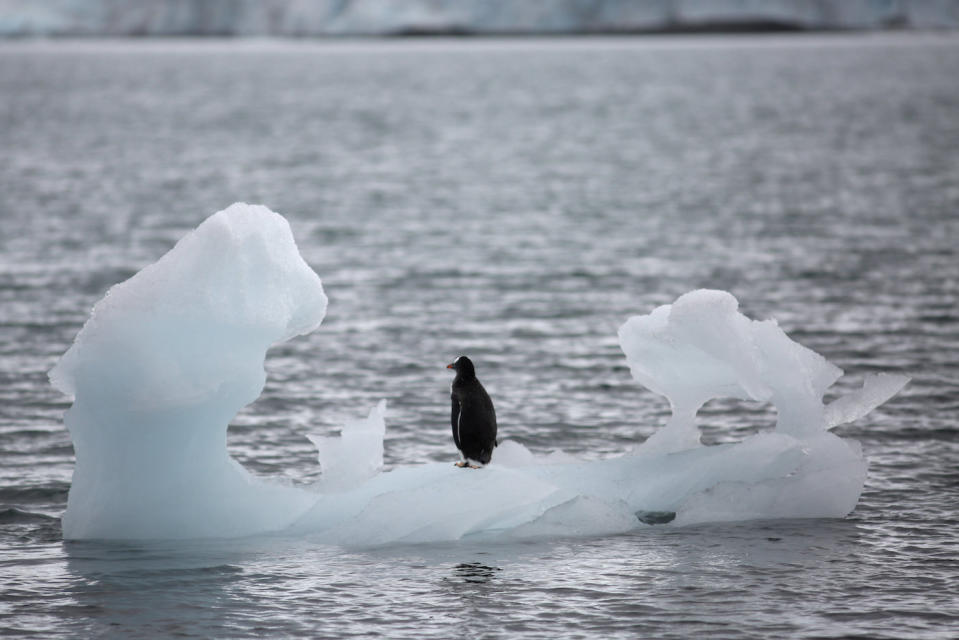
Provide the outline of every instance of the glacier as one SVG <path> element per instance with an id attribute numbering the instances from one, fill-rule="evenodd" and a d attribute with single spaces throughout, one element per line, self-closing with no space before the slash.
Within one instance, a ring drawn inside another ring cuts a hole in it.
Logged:
<path id="1" fill-rule="evenodd" d="M 279 532 L 346 546 L 615 534 L 641 528 L 662 518 L 677 526 L 701 522 L 779 518 L 843 517 L 854 509 L 865 482 L 867 463 L 858 443 L 834 435 L 829 429 L 860 417 L 894 395 L 909 381 L 904 375 L 875 374 L 861 388 L 824 406 L 823 394 L 843 373 L 816 353 L 791 340 L 773 320 L 755 321 L 740 313 L 736 299 L 728 292 L 700 289 L 624 323 L 618 336 L 633 378 L 668 399 L 673 415 L 652 437 L 620 457 L 586 461 L 562 454 L 539 456 L 514 441 L 504 440 L 485 469 L 465 472 L 442 462 L 382 470 L 387 407 L 380 401 L 365 418 L 346 423 L 339 437 L 312 437 L 323 478 L 315 487 L 300 488 L 252 475 L 227 453 L 226 432 L 233 415 L 258 397 L 265 383 L 264 359 L 270 346 L 316 329 L 324 319 L 327 303 L 320 278 L 301 258 L 287 220 L 265 207 L 238 203 L 209 217 L 159 260 L 108 291 L 50 374 L 52 385 L 74 399 L 64 418 L 76 451 L 76 464 L 62 525 L 65 539 L 145 539 L 243 536 Z M 775 427 L 732 444 L 702 446 L 694 417 L 704 403 L 719 396 L 771 402 L 779 414 Z"/>
<path id="2" fill-rule="evenodd" d="M 45 36 L 67 37 L 112 36 L 371 36 L 416 34 L 537 35 L 745 30 L 952 29 L 959 27 L 959 2 L 953 0 L 845 0 L 838 2 L 815 0 L 660 0 L 651 3 L 622 0 L 594 0 L 588 3 L 574 0 L 485 0 L 479 3 L 468 0 L 275 0 L 144 0 L 133 2 L 115 0 L 0 0 L 0 37 Z"/>

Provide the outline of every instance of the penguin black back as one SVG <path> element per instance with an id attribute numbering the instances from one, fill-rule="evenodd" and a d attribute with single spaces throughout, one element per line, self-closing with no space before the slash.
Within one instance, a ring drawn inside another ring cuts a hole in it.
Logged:
<path id="1" fill-rule="evenodd" d="M 473 362 L 467 356 L 461 356 L 446 367 L 457 371 L 451 386 L 451 398 L 452 404 L 451 421 L 454 443 L 467 463 L 487 464 L 491 459 L 493 449 L 496 445 L 497 426 L 494 406 L 487 392 L 476 376 Z"/>

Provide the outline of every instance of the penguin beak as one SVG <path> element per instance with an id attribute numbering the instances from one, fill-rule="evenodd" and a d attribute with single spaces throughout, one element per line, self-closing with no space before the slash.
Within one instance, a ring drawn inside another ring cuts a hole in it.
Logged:
<path id="1" fill-rule="evenodd" d="M 454 364 L 452 363 L 451 363 L 446 366 L 447 369 L 452 369 L 454 368 Z"/>

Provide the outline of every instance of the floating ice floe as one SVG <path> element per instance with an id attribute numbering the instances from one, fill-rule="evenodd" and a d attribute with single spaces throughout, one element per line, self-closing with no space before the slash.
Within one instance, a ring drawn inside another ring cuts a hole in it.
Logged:
<path id="1" fill-rule="evenodd" d="M 253 476 L 227 454 L 226 433 L 232 416 L 259 396 L 265 382 L 264 359 L 268 347 L 318 327 L 328 304 L 319 278 L 301 258 L 286 219 L 264 207 L 236 203 L 206 220 L 157 262 L 109 290 L 50 375 L 53 385 L 75 399 L 65 418 L 76 452 L 76 464 L 62 529 L 67 539 L 225 537 L 283 531 L 337 544 L 373 544 L 611 534 L 670 520 L 677 524 L 724 520 L 846 516 L 855 506 L 864 484 L 867 464 L 858 445 L 828 432 L 831 427 L 860 417 L 895 394 L 908 380 L 899 375 L 869 377 L 863 389 L 823 406 L 822 396 L 843 372 L 816 353 L 790 340 L 774 321 L 754 321 L 740 314 L 734 296 L 722 291 L 696 290 L 649 314 L 628 319 L 618 334 L 634 379 L 668 399 L 673 413 L 667 424 L 632 452 L 614 459 L 583 461 L 567 456 L 536 456 L 516 442 L 502 442 L 489 466 L 480 471 L 463 471 L 443 462 L 382 471 L 385 402 L 374 407 L 366 419 L 346 425 L 338 438 L 314 437 L 324 481 L 314 490 L 294 488 Z M 726 396 L 771 402 L 779 412 L 776 427 L 733 444 L 701 446 L 695 422 L 696 411 L 709 399 Z"/>

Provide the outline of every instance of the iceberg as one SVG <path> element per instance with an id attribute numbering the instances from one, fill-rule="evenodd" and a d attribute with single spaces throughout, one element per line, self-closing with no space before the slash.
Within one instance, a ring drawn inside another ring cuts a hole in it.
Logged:
<path id="1" fill-rule="evenodd" d="M 297 488 L 252 475 L 227 454 L 227 426 L 238 410 L 257 399 L 265 383 L 264 359 L 270 346 L 316 329 L 324 318 L 327 302 L 319 276 L 302 260 L 286 219 L 264 207 L 237 203 L 205 220 L 158 261 L 108 291 L 50 375 L 52 384 L 75 399 L 64 419 L 76 450 L 76 463 L 62 528 L 66 539 L 117 539 L 231 537 L 280 532 L 345 546 L 614 534 L 669 521 L 668 527 L 706 521 L 845 516 L 854 509 L 864 485 L 867 463 L 858 444 L 830 433 L 834 426 L 860 418 L 899 391 L 909 378 L 884 373 L 866 379 L 863 389 L 823 405 L 823 394 L 843 373 L 816 353 L 791 340 L 774 321 L 747 319 L 730 293 L 696 290 L 647 314 L 629 318 L 618 333 L 633 378 L 669 401 L 673 416 L 651 438 L 619 457 L 584 461 L 565 454 L 536 455 L 515 441 L 502 441 L 490 465 L 475 472 L 440 463 L 382 469 L 387 404 L 379 402 L 365 418 L 345 424 L 339 437 L 308 436 L 317 447 L 322 479 L 315 487 Z M 771 402 L 779 413 L 775 427 L 731 444 L 703 446 L 695 422 L 698 408 L 716 396 Z"/>

